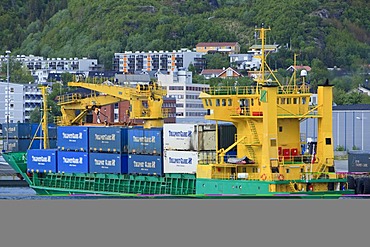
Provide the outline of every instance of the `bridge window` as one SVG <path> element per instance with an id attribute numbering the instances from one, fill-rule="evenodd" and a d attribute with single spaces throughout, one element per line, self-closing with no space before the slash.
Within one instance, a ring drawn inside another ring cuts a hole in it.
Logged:
<path id="1" fill-rule="evenodd" d="M 281 98 L 281 104 L 285 104 L 285 98 Z"/>
<path id="2" fill-rule="evenodd" d="M 232 106 L 232 100 L 230 99 L 228 99 L 228 106 Z"/>
<path id="3" fill-rule="evenodd" d="M 287 98 L 287 104 L 291 104 L 291 98 Z"/>
<path id="4" fill-rule="evenodd" d="M 226 99 L 222 99 L 222 106 L 226 106 Z"/>
<path id="5" fill-rule="evenodd" d="M 208 99 L 204 100 L 206 106 L 208 106 L 208 100 L 206 100 Z"/>
<path id="6" fill-rule="evenodd" d="M 306 97 L 302 97 L 302 104 L 306 104 Z"/>
<path id="7" fill-rule="evenodd" d="M 326 145 L 331 145 L 331 138 L 325 138 L 326 142 Z"/>
<path id="8" fill-rule="evenodd" d="M 293 98 L 293 104 L 297 104 L 297 98 Z"/>
<path id="9" fill-rule="evenodd" d="M 220 106 L 220 99 L 216 99 L 216 106 Z"/>

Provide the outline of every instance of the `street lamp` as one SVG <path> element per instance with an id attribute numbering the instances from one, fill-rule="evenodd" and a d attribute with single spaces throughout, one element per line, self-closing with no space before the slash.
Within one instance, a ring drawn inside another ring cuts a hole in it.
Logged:
<path id="1" fill-rule="evenodd" d="M 10 55 L 11 51 L 10 50 L 6 50 L 7 58 L 7 120 L 6 118 L 7 124 L 7 133 L 6 138 L 7 142 L 6 151 L 10 151 L 8 150 L 9 146 L 9 119 L 10 109 L 9 102 L 10 104 L 9 93 L 10 89 L 9 88 L 9 84 L 10 78 L 9 73 Z"/>

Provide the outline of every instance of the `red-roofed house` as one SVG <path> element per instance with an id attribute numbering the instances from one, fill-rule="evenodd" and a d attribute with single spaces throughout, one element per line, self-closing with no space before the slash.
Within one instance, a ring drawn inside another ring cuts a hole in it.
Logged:
<path id="1" fill-rule="evenodd" d="M 286 69 L 292 72 L 294 71 L 292 70 L 298 71 L 302 70 L 306 70 L 307 72 L 311 71 L 311 67 L 309 66 L 305 66 L 301 65 L 299 66 L 294 66 L 292 65 Z"/>
<path id="2" fill-rule="evenodd" d="M 226 69 L 206 69 L 202 70 L 201 75 L 203 75 L 206 79 L 215 78 L 234 78 L 243 77 L 243 75 L 234 70 L 234 69 L 230 67 Z"/>
<path id="3" fill-rule="evenodd" d="M 240 53 L 240 46 L 238 42 L 201 42 L 196 45 L 196 52 L 208 53 L 211 52 L 222 52 L 230 54 L 235 54 Z"/>

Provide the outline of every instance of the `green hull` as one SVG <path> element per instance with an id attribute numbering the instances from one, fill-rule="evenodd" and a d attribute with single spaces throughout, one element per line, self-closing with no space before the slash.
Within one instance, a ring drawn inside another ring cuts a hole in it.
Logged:
<path id="1" fill-rule="evenodd" d="M 118 197 L 137 198 L 182 198 L 205 199 L 229 199 L 260 198 L 277 199 L 288 198 L 292 199 L 297 198 L 307 198 L 311 199 L 316 198 L 336 199 L 347 195 L 354 195 L 354 190 L 340 191 L 310 192 L 282 193 L 276 192 L 269 192 L 269 184 L 286 183 L 290 181 L 265 181 L 231 180 L 197 179 L 194 174 L 167 174 L 164 176 L 149 176 L 141 175 L 81 173 L 72 174 L 50 173 L 27 173 L 27 165 L 24 153 L 18 153 L 3 153 L 4 158 L 15 171 L 23 176 L 29 185 L 38 195 L 53 195 L 57 196 L 74 195 L 102 195 Z M 334 182 L 346 182 L 346 179 L 342 179 Z"/>

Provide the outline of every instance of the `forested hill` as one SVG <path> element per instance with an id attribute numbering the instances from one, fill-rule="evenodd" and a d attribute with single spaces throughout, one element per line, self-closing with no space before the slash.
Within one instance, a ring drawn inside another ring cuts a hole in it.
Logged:
<path id="1" fill-rule="evenodd" d="M 300 53 L 300 62 L 309 65 L 313 58 L 318 58 L 328 67 L 336 66 L 351 69 L 370 62 L 370 4 L 368 0 L 243 0 L 83 0 L 0 0 L 0 47 L 3 55 L 8 48 L 12 51 L 12 55 L 21 54 L 32 54 L 47 57 L 83 57 L 98 58 L 108 69 L 111 65 L 114 52 L 130 51 L 169 50 L 184 48 L 194 48 L 198 42 L 223 41 L 238 41 L 242 46 L 242 51 L 246 51 L 249 45 L 254 44 L 254 27 L 263 23 L 273 29 L 268 34 L 268 42 L 280 44 L 289 48 L 286 52 L 281 52 L 276 62 L 281 67 L 291 65 L 292 51 Z"/>

